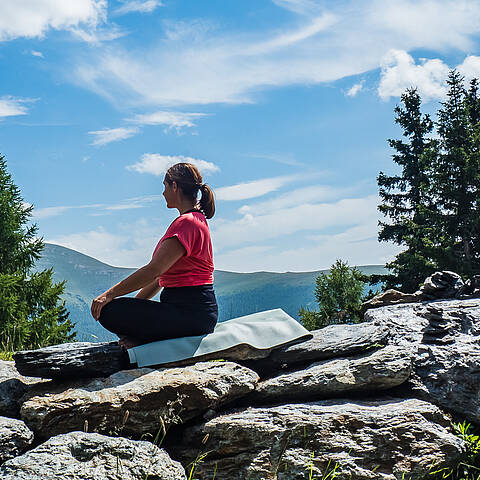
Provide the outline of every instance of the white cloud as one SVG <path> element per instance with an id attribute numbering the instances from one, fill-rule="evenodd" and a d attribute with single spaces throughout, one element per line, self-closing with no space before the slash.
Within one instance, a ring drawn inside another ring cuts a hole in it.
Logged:
<path id="1" fill-rule="evenodd" d="M 114 10 L 114 14 L 122 15 L 134 12 L 145 13 L 150 13 L 154 11 L 158 7 L 162 5 L 162 2 L 159 0 L 120 0 L 122 5 Z"/>
<path id="2" fill-rule="evenodd" d="M 0 118 L 5 117 L 21 115 L 25 115 L 28 113 L 28 109 L 24 104 L 30 102 L 33 100 L 13 97 L 11 96 L 0 97 Z"/>
<path id="3" fill-rule="evenodd" d="M 34 50 L 31 50 L 31 55 L 42 58 L 44 58 L 44 56 L 42 52 Z"/>
<path id="4" fill-rule="evenodd" d="M 319 5 L 312 0 L 272 0 L 274 4 L 282 8 L 284 8 L 300 14 L 304 14 L 309 13 L 313 11 L 318 10 Z"/>
<path id="5" fill-rule="evenodd" d="M 299 176 L 295 176 L 285 176 L 275 177 L 251 181 L 238 184 L 231 186 L 221 187 L 215 189 L 215 195 L 217 200 L 232 201 L 236 201 L 258 197 L 277 190 L 283 186 L 295 180 Z"/>
<path id="6" fill-rule="evenodd" d="M 356 96 L 358 92 L 360 92 L 363 88 L 364 84 L 364 80 L 363 80 L 360 82 L 355 84 L 346 92 L 346 96 L 350 96 L 352 97 Z"/>
<path id="7" fill-rule="evenodd" d="M 209 115 L 202 113 L 190 113 L 167 111 L 158 111 L 148 114 L 139 114 L 130 119 L 127 119 L 128 121 L 142 125 L 166 125 L 169 129 L 174 128 L 178 131 L 185 127 L 190 128 L 195 126 L 194 120 L 204 117 Z"/>
<path id="8" fill-rule="evenodd" d="M 9 40 L 20 37 L 43 37 L 50 28 L 59 30 L 64 29 L 68 30 L 78 28 L 95 29 L 97 25 L 105 20 L 107 0 L 77 0 L 73 1 L 57 0 L 37 0 L 33 1 L 3 0 L 0 3 L 0 41 Z"/>
<path id="9" fill-rule="evenodd" d="M 133 136 L 139 132 L 138 128 L 131 127 L 127 128 L 121 127 L 123 128 L 109 129 L 105 129 L 97 131 L 91 131 L 87 133 L 94 136 L 95 138 L 92 145 L 104 145 L 113 142 L 122 140 L 127 139 Z"/>
<path id="10" fill-rule="evenodd" d="M 150 154 L 148 153 L 143 155 L 141 161 L 126 167 L 127 169 L 139 172 L 140 173 L 149 173 L 158 176 L 163 175 L 169 167 L 177 163 L 185 162 L 194 164 L 198 168 L 202 175 L 219 171 L 219 167 L 210 162 L 199 159 L 179 155 L 175 156 L 155 154 Z"/>
<path id="11" fill-rule="evenodd" d="M 444 98 L 446 91 L 446 86 L 445 81 L 450 69 L 444 62 L 438 59 L 424 60 L 420 65 L 416 65 L 413 57 L 404 51 L 396 50 L 392 50 L 385 58 L 382 66 L 381 79 L 378 89 L 378 93 L 381 98 L 387 99 L 393 96 L 399 96 L 408 88 L 416 87 L 422 98 L 426 101 L 433 99 Z"/>
<path id="12" fill-rule="evenodd" d="M 458 71 L 463 75 L 464 75 L 467 82 L 474 78 L 480 78 L 480 56 L 472 56 L 465 57 L 465 60 L 461 64 L 457 66 Z"/>
<path id="13" fill-rule="evenodd" d="M 321 2 L 322 12 L 300 17 L 295 16 L 291 26 L 253 33 L 238 32 L 220 33 L 215 28 L 206 28 L 202 22 L 183 23 L 171 26 L 157 42 L 149 47 L 142 46 L 142 50 L 126 50 L 119 47 L 99 50 L 98 55 L 78 65 L 71 76 L 74 81 L 116 102 L 121 98 L 123 103 L 167 106 L 193 104 L 254 102 L 258 90 L 297 84 L 314 84 L 334 81 L 347 76 L 360 74 L 380 66 L 386 53 L 393 49 L 407 52 L 417 49 L 470 51 L 474 48 L 473 35 L 480 31 L 480 2 L 444 0 L 367 0 L 361 3 L 350 0 L 339 2 Z M 309 2 L 285 2 L 296 8 Z M 434 77 L 437 64 L 428 64 Z"/>

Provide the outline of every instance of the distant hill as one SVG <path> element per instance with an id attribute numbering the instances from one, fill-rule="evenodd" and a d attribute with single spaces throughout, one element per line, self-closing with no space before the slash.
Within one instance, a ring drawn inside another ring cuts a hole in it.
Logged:
<path id="1" fill-rule="evenodd" d="M 238 273 L 215 270 L 215 289 L 219 306 L 219 320 L 223 321 L 236 317 L 274 308 L 281 308 L 294 318 L 298 319 L 298 310 L 302 307 L 316 308 L 314 293 L 315 278 L 321 273 L 328 271 L 274 273 L 270 272 Z M 37 271 L 52 267 L 55 281 L 67 281 L 64 297 L 72 321 L 76 323 L 77 339 L 81 341 L 108 341 L 118 338 L 108 332 L 90 316 L 90 307 L 92 299 L 133 272 L 136 269 L 113 267 L 81 253 L 58 245 L 46 244 L 41 258 L 36 265 Z M 368 274 L 385 272 L 385 267 L 378 265 L 357 267 L 363 272 Z"/>

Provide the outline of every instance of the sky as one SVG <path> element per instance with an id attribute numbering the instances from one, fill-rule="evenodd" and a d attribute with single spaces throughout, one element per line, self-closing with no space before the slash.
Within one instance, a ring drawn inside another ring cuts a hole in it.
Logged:
<path id="1" fill-rule="evenodd" d="M 33 219 L 44 241 L 69 247 L 114 266 L 139 267 L 149 262 L 154 247 L 178 211 L 166 208 L 162 193 L 163 174 L 170 165 L 184 160 L 196 164 L 216 195 L 217 214 L 210 221 L 216 269 L 244 272 L 263 271 L 311 271 L 330 267 L 338 257 L 352 265 L 381 264 L 391 260 L 400 249 L 395 245 L 378 241 L 378 172 L 397 173 L 387 138 L 400 138 L 402 133 L 394 121 L 394 109 L 405 89 L 416 86 L 423 100 L 423 111 L 434 115 L 446 94 L 445 79 L 450 69 L 457 68 L 468 80 L 480 76 L 480 0 L 441 0 L 57 0 L 1 0 L 0 5 L 0 153 L 6 156 L 7 166 L 26 203 L 34 205 Z"/>

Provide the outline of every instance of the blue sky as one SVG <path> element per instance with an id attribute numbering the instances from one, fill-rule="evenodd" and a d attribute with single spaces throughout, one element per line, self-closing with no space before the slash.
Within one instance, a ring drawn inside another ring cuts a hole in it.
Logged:
<path id="1" fill-rule="evenodd" d="M 44 240 L 73 248 L 113 265 L 137 267 L 149 261 L 153 248 L 177 212 L 166 209 L 161 193 L 164 170 L 172 163 L 186 160 L 196 163 L 216 193 L 218 211 L 211 223 L 216 268 L 235 271 L 305 271 L 327 268 L 339 257 L 353 265 L 385 263 L 397 253 L 397 246 L 377 242 L 378 171 L 395 172 L 387 139 L 402 135 L 393 120 L 393 109 L 406 87 L 417 86 L 424 100 L 424 112 L 434 112 L 445 95 L 445 78 L 450 68 L 458 68 L 467 79 L 480 76 L 480 1 L 388 0 L 335 1 L 309 0 L 71 0 L 1 0 L 0 5 L 0 152 L 7 156 L 8 167 L 26 202 L 35 205 L 34 219 Z"/>

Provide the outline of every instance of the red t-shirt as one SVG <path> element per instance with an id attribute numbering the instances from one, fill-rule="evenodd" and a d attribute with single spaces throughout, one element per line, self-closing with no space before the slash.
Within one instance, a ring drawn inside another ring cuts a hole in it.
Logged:
<path id="1" fill-rule="evenodd" d="M 186 255 L 181 257 L 171 268 L 159 277 L 159 285 L 162 287 L 196 286 L 208 284 L 213 284 L 213 269 L 214 271 L 212 246 L 209 229 L 205 216 L 200 212 L 188 212 L 177 217 L 171 224 L 164 235 L 157 244 L 153 254 L 154 255 L 163 241 L 169 238 L 177 237 L 186 250 Z"/>

